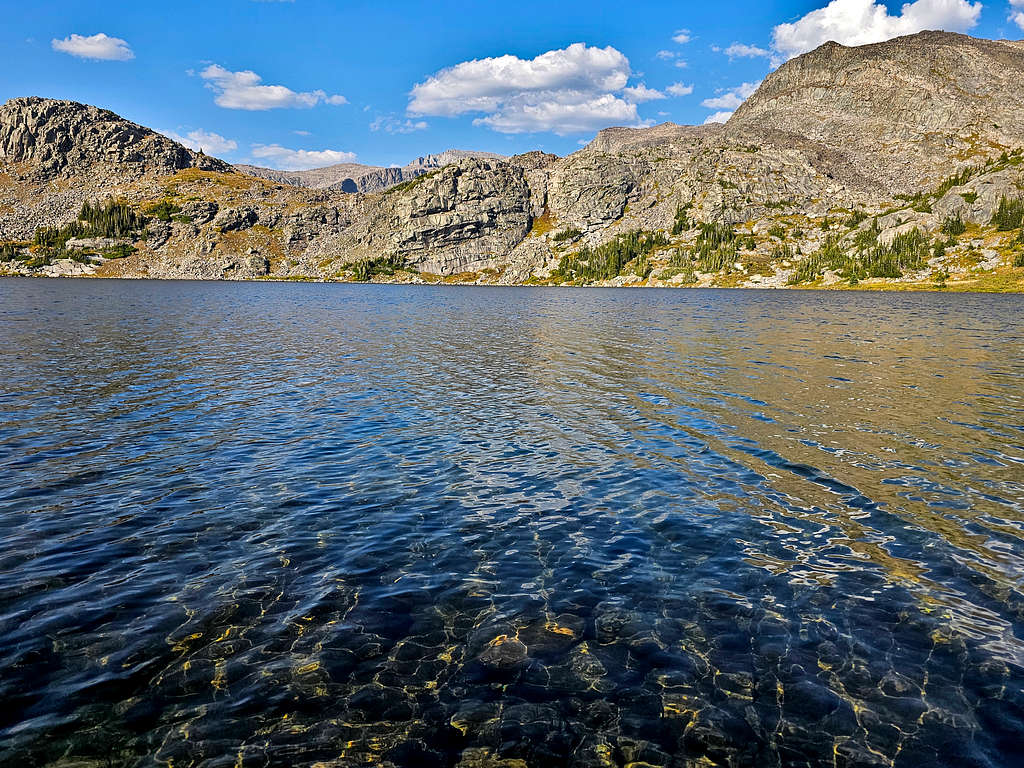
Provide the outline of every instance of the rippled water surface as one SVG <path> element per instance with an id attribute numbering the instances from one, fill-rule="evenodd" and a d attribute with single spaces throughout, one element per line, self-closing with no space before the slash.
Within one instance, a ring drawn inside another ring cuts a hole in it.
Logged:
<path id="1" fill-rule="evenodd" d="M 1024 298 L 1008 296 L 380 287 L 371 286 L 4 280 L 0 285 L 0 757 L 3 766 L 460 766 L 470 768 L 565 766 L 1008 766 L 1024 764 Z"/>

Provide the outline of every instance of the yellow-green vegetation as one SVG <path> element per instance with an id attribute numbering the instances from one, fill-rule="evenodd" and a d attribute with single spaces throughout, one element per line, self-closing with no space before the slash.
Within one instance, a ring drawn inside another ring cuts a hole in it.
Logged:
<path id="1" fill-rule="evenodd" d="M 927 281 L 913 282 L 899 282 L 879 280 L 870 280 L 857 284 L 843 283 L 828 287 L 843 290 L 873 290 L 903 292 L 918 291 L 933 291 L 937 289 L 952 292 L 1024 293 L 1024 269 L 999 268 L 992 272 L 982 273 L 972 277 L 955 279 L 949 276 L 942 285 L 936 285 L 934 273 Z M 796 287 L 807 288 L 821 288 L 816 285 L 804 285 Z"/>
<path id="2" fill-rule="evenodd" d="M 647 256 L 657 248 L 668 245 L 669 241 L 664 233 L 637 230 L 617 237 L 605 244 L 592 248 L 586 247 L 575 253 L 563 256 L 553 274 L 555 278 L 562 282 L 589 282 L 612 279 L 622 273 L 625 266 L 631 262 Z M 650 274 L 650 266 L 647 262 L 642 268 L 646 270 L 646 274 Z"/>
<path id="3" fill-rule="evenodd" d="M 1013 264 L 1014 267 L 1024 267 L 1024 227 L 1018 233 L 1015 239 L 1011 241 L 1010 246 L 1014 253 Z"/>
<path id="4" fill-rule="evenodd" d="M 945 218 L 941 227 L 941 232 L 951 237 L 955 237 L 966 233 L 966 225 L 959 213 L 954 216 L 950 216 Z"/>
<path id="5" fill-rule="evenodd" d="M 1013 199 L 1007 198 L 1004 194 L 1001 198 L 998 207 L 990 223 L 999 231 L 1008 231 L 1024 227 L 1024 196 Z"/>
<path id="6" fill-rule="evenodd" d="M 143 205 L 141 208 L 143 215 L 163 221 L 170 221 L 174 218 L 188 218 L 186 217 L 176 217 L 176 214 L 180 214 L 182 209 L 174 201 L 169 198 L 164 198 L 158 201 Z"/>
<path id="7" fill-rule="evenodd" d="M 481 275 L 479 272 L 467 271 L 466 272 L 456 273 L 442 277 L 442 282 L 446 284 L 450 284 L 471 283 L 476 282 L 480 279 Z"/>
<path id="8" fill-rule="evenodd" d="M 254 247 L 258 252 L 266 256 L 272 268 L 282 264 L 287 258 L 287 251 L 281 233 L 263 225 L 256 225 L 244 230 L 238 230 L 221 233 L 218 243 L 218 248 L 222 247 L 230 252 L 241 254 Z"/>
<path id="9" fill-rule="evenodd" d="M 688 203 L 684 205 L 678 206 L 674 216 L 674 220 L 671 232 L 671 236 L 675 237 L 692 228 L 692 224 L 689 218 L 688 213 L 693 203 Z"/>
<path id="10" fill-rule="evenodd" d="M 552 239 L 555 242 L 574 241 L 581 237 L 583 233 L 580 229 L 573 227 L 569 227 L 555 234 Z"/>
<path id="11" fill-rule="evenodd" d="M 533 219 L 529 236 L 534 237 L 542 236 L 554 230 L 557 224 L 557 221 L 553 214 L 546 207 L 540 216 Z"/>
<path id="12" fill-rule="evenodd" d="M 391 255 L 362 259 L 342 265 L 342 270 L 350 273 L 353 280 L 360 282 L 367 282 L 378 276 L 393 276 L 397 271 L 406 269 L 406 261 L 404 256 L 398 255 Z"/>
<path id="13" fill-rule="evenodd" d="M 697 283 L 697 277 L 691 264 L 684 266 L 673 266 L 671 265 L 656 276 L 658 280 L 665 281 L 672 281 L 677 284 L 684 285 L 691 285 Z M 672 280 L 675 278 L 681 276 L 681 280 Z"/>
<path id="14" fill-rule="evenodd" d="M 821 278 L 826 271 L 833 271 L 854 285 L 867 278 L 901 278 L 905 270 L 915 270 L 924 268 L 931 253 L 931 246 L 927 237 L 918 228 L 898 235 L 887 246 L 877 243 L 877 227 L 859 232 L 852 251 L 844 250 L 841 237 L 833 233 L 828 236 L 818 251 L 799 262 L 795 271 L 789 282 L 793 284 L 812 282 Z M 875 242 L 871 242 L 872 235 Z"/>
<path id="15" fill-rule="evenodd" d="M 857 227 L 868 218 L 868 214 L 862 210 L 854 210 L 844 222 L 846 227 L 850 229 L 853 229 Z"/>
<path id="16" fill-rule="evenodd" d="M 256 186 L 270 186 L 265 180 L 237 172 L 206 171 L 195 168 L 181 169 L 167 180 L 167 189 L 172 190 L 178 184 L 197 183 L 211 184 L 228 188 L 249 190 Z M 176 192 L 169 192 L 170 196 L 174 196 Z"/>
<path id="17" fill-rule="evenodd" d="M 20 262 L 27 263 L 34 260 L 36 257 L 27 250 L 31 244 L 27 242 L 15 241 L 0 242 L 0 263 L 9 262 Z M 42 266 L 41 262 L 38 266 Z"/>
<path id="18" fill-rule="evenodd" d="M 122 200 L 112 198 L 98 203 L 84 202 L 77 219 L 61 227 L 42 227 L 37 229 L 27 253 L 20 248 L 9 248 L 7 261 L 17 260 L 32 268 L 49 265 L 55 259 L 67 258 L 86 264 L 92 263 L 92 256 L 101 255 L 108 259 L 125 258 L 135 252 L 134 246 L 127 244 L 119 244 L 100 249 L 68 251 L 66 247 L 69 241 L 76 238 L 124 238 L 137 236 L 145 225 L 145 218 L 136 213 L 134 209 Z"/>

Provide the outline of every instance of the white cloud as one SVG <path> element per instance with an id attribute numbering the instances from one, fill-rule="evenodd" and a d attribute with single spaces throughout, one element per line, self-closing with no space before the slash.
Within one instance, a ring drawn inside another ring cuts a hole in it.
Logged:
<path id="1" fill-rule="evenodd" d="M 134 53 L 125 40 L 107 35 L 102 32 L 91 36 L 72 34 L 68 37 L 63 39 L 52 39 L 51 44 L 53 49 L 80 58 L 94 60 L 127 61 L 135 57 Z"/>
<path id="2" fill-rule="evenodd" d="M 406 134 L 410 133 L 428 128 L 428 122 L 422 121 L 402 120 L 393 116 L 380 116 L 370 123 L 370 130 L 376 132 L 382 130 L 390 134 Z"/>
<path id="3" fill-rule="evenodd" d="M 727 122 L 734 112 L 731 111 L 719 111 L 709 116 L 704 120 L 704 124 L 723 123 Z"/>
<path id="4" fill-rule="evenodd" d="M 761 82 L 757 83 L 744 83 L 715 97 L 706 99 L 702 103 L 703 106 L 711 109 L 730 110 L 734 110 L 737 108 L 756 91 Z"/>
<path id="5" fill-rule="evenodd" d="M 281 170 L 305 170 L 337 164 L 355 162 L 357 157 L 355 153 L 335 150 L 320 150 L 316 151 L 288 149 L 277 144 L 266 145 L 260 144 L 253 144 L 251 153 L 253 157 L 268 163 L 271 167 Z"/>
<path id="6" fill-rule="evenodd" d="M 672 40 L 678 44 L 685 44 L 691 42 L 691 34 L 689 30 L 685 29 L 680 29 L 675 32 L 672 38 Z"/>
<path id="7" fill-rule="evenodd" d="M 264 85 L 260 76 L 249 70 L 234 72 L 212 63 L 199 73 L 200 77 L 206 81 L 206 86 L 216 94 L 215 103 L 223 108 L 260 111 L 278 108 L 310 108 L 322 103 L 336 105 L 345 104 L 347 100 L 341 95 L 328 95 L 323 89 L 309 92 L 296 92 L 282 85 Z"/>
<path id="8" fill-rule="evenodd" d="M 771 56 L 771 52 L 758 46 L 750 45 L 735 42 L 723 50 L 730 59 L 741 58 L 752 58 L 763 57 L 768 58 Z"/>
<path id="9" fill-rule="evenodd" d="M 193 150 L 202 150 L 208 154 L 218 155 L 231 152 L 237 149 L 237 142 L 226 138 L 216 133 L 197 129 L 182 135 L 173 131 L 161 131 L 162 134 Z"/>
<path id="10" fill-rule="evenodd" d="M 674 62 L 674 66 L 681 69 L 688 67 L 688 62 L 683 59 L 679 58 Z"/>
<path id="11" fill-rule="evenodd" d="M 586 132 L 614 125 L 644 126 L 650 124 L 639 120 L 635 105 L 618 98 L 611 94 L 605 94 L 576 104 L 552 100 L 514 105 L 495 114 L 474 120 L 474 125 L 484 125 L 502 133 L 523 133 L 550 130 L 560 135 Z"/>
<path id="12" fill-rule="evenodd" d="M 1013 22 L 1023 30 L 1024 30 L 1024 0 L 1010 0 L 1011 10 L 1009 20 Z M 1019 11 L 1014 11 L 1014 8 L 1023 9 Z"/>
<path id="13" fill-rule="evenodd" d="M 299 136 L 307 137 L 312 135 L 310 131 L 304 130 L 293 130 L 292 133 Z"/>
<path id="14" fill-rule="evenodd" d="M 482 114 L 473 121 L 504 133 L 551 131 L 561 135 L 595 130 L 612 125 L 641 125 L 636 103 L 664 96 L 643 85 L 627 86 L 632 73 L 628 59 L 613 47 L 599 48 L 576 42 L 564 49 L 549 51 L 529 60 L 510 55 L 463 62 L 434 74 L 411 90 L 408 113 L 414 117 L 430 115 L 452 117 L 470 113 Z"/>
<path id="15" fill-rule="evenodd" d="M 662 60 L 671 60 L 676 58 L 677 53 L 667 50 L 661 50 L 656 53 L 656 57 Z"/>
<path id="16" fill-rule="evenodd" d="M 638 85 L 631 87 L 627 87 L 622 90 L 622 94 L 625 99 L 634 103 L 642 103 L 648 101 L 664 99 L 666 98 L 665 94 L 655 89 L 648 88 L 643 82 Z"/>
<path id="17" fill-rule="evenodd" d="M 833 0 L 827 6 L 813 11 L 793 23 L 780 24 L 774 28 L 772 47 L 776 54 L 776 63 L 809 51 L 828 41 L 833 41 L 850 46 L 869 44 L 930 29 L 964 32 L 976 26 L 982 7 L 980 2 L 972 3 L 967 0 L 918 0 L 903 5 L 899 15 L 891 15 L 885 5 L 874 0 Z"/>
<path id="18" fill-rule="evenodd" d="M 694 85 L 686 85 L 682 83 L 675 83 L 664 89 L 672 96 L 680 97 L 690 95 L 694 92 Z"/>

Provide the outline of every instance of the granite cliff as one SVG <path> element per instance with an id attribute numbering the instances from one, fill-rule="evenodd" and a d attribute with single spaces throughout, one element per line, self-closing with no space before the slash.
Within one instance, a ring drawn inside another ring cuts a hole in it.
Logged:
<path id="1" fill-rule="evenodd" d="M 725 125 L 606 129 L 581 150 L 563 158 L 536 152 L 508 158 L 449 152 L 420 159 L 398 170 L 348 165 L 295 173 L 228 165 L 94 107 L 41 99 L 14 99 L 0 110 L 0 271 L 28 274 L 83 274 L 166 277 L 323 279 L 738 286 L 831 285 L 955 285 L 978 289 L 1021 289 L 1024 284 L 1024 109 L 1018 84 L 1024 81 L 1024 42 L 979 40 L 956 34 L 926 32 L 876 45 L 849 48 L 829 43 L 778 68 Z M 121 207 L 94 221 L 83 219 L 82 203 L 115 198 Z M 123 232 L 103 223 L 119 215 L 131 224 Z"/>

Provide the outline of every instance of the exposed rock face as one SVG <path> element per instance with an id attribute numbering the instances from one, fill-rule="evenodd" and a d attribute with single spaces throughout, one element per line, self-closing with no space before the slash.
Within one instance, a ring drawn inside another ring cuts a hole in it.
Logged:
<path id="1" fill-rule="evenodd" d="M 44 179 L 67 173 L 78 174 L 93 166 L 116 166 L 119 172 L 140 175 L 146 173 L 171 173 L 179 169 L 196 167 L 208 170 L 227 171 L 230 167 L 222 161 L 198 154 L 153 131 L 125 120 L 111 112 L 82 104 L 31 97 L 12 99 L 0 107 L 0 160 L 7 164 L 26 163 L 32 176 Z"/>
<path id="2" fill-rule="evenodd" d="M 451 274 L 496 266 L 526 234 L 530 226 L 530 192 L 523 169 L 511 164 L 474 159 L 464 159 L 413 181 L 411 187 L 400 194 L 385 193 L 372 211 L 338 237 L 320 242 L 310 255 L 322 260 L 336 254 L 340 262 L 377 256 L 400 256 L 420 271 L 438 274 Z"/>
<path id="3" fill-rule="evenodd" d="M 728 122 L 727 133 L 738 136 L 774 128 L 815 142 L 846 155 L 853 164 L 868 168 L 872 175 L 904 192 L 948 174 L 950 165 L 990 152 L 992 148 L 1024 146 L 1021 82 L 1024 75 L 1024 42 L 988 41 L 945 32 L 926 32 L 882 43 L 852 48 L 831 42 L 778 68 Z"/>

